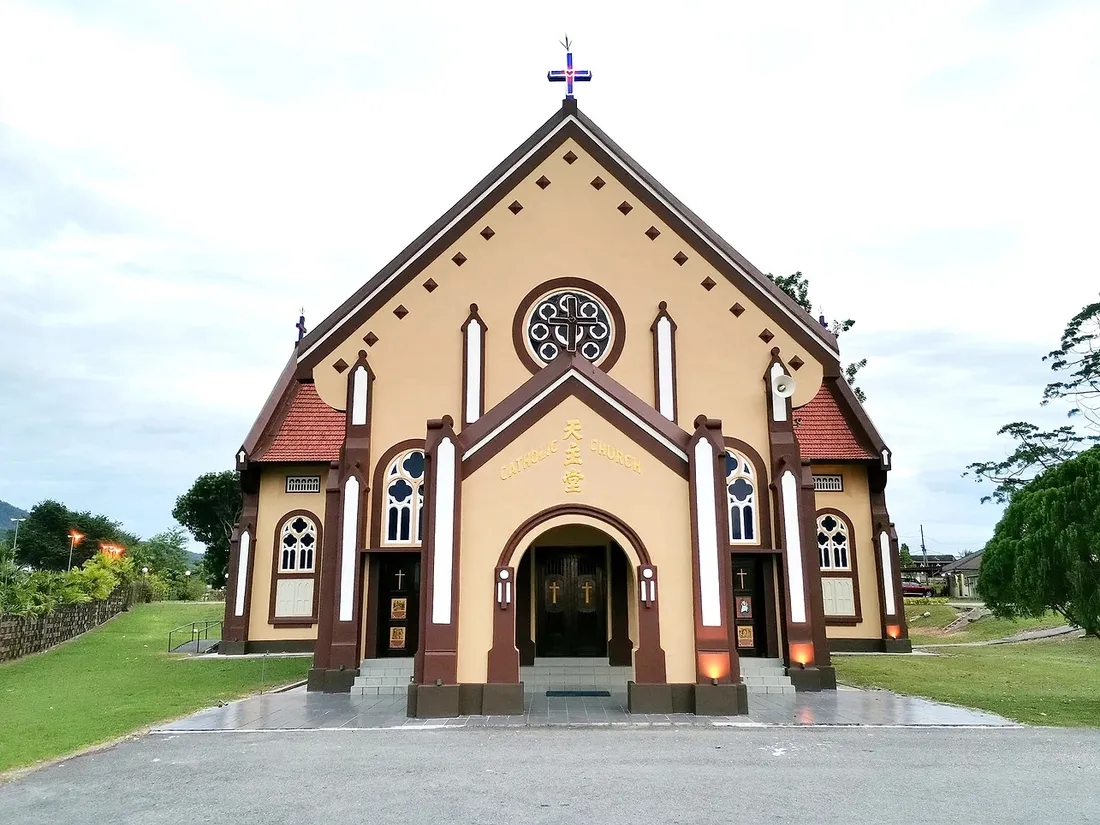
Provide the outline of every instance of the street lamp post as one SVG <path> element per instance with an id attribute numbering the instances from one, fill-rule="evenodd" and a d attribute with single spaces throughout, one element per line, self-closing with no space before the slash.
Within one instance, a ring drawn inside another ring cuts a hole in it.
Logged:
<path id="1" fill-rule="evenodd" d="M 72 558 L 75 545 L 81 541 L 85 537 L 74 529 L 69 533 L 70 543 L 70 551 L 69 556 L 68 569 L 72 570 Z"/>
<path id="2" fill-rule="evenodd" d="M 17 549 L 17 545 L 19 528 L 20 523 L 27 519 L 24 517 L 18 518 L 14 518 L 14 517 L 9 520 L 15 523 L 15 535 L 14 533 L 12 552 L 15 553 Z"/>

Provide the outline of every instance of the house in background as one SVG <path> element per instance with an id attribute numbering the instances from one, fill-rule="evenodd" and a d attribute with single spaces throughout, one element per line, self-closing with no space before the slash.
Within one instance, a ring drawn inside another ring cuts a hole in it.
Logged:
<path id="1" fill-rule="evenodd" d="M 942 573 L 947 583 L 947 592 L 949 597 L 956 598 L 978 598 L 977 585 L 982 556 L 985 550 L 981 550 L 967 555 L 942 568 Z"/>

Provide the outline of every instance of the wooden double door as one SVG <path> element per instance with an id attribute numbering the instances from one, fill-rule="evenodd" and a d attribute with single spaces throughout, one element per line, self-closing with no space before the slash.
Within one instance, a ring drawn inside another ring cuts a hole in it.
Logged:
<path id="1" fill-rule="evenodd" d="M 385 553 L 380 556 L 373 571 L 377 577 L 377 645 L 376 654 L 379 658 L 388 657 L 412 657 L 418 649 L 420 575 L 421 569 L 419 553 Z"/>
<path id="2" fill-rule="evenodd" d="M 535 567 L 536 626 L 535 654 L 540 657 L 603 657 L 608 655 L 607 612 L 607 548 L 540 548 L 536 550 Z"/>

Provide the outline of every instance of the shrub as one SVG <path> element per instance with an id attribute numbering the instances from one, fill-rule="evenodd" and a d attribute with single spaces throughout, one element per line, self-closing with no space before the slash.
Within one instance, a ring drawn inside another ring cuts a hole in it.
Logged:
<path id="1" fill-rule="evenodd" d="M 43 616 L 64 605 L 80 604 L 107 599 L 115 589 L 132 575 L 132 565 L 128 559 L 112 557 L 99 553 L 79 567 L 65 572 L 45 571 L 29 572 L 17 566 L 9 553 L 0 558 L 0 615 L 5 613 L 29 616 Z"/>
<path id="2" fill-rule="evenodd" d="M 951 600 L 945 597 L 905 597 L 903 602 L 907 605 L 923 605 L 946 604 Z"/>

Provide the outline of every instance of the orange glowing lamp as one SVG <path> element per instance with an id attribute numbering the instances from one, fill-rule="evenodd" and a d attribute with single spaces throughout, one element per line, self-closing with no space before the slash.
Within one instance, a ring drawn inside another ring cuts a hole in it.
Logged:
<path id="1" fill-rule="evenodd" d="M 887 635 L 892 639 L 899 639 L 901 635 L 901 630 L 900 625 L 888 625 L 886 628 Z"/>
<path id="2" fill-rule="evenodd" d="M 813 645 L 809 643 L 792 643 L 789 645 L 791 662 L 795 662 L 804 667 L 812 665 L 814 658 L 814 654 Z"/>
<path id="3" fill-rule="evenodd" d="M 122 556 L 125 552 L 125 548 L 120 546 L 108 543 L 100 543 L 100 551 L 111 557 L 116 559 Z"/>
<path id="4" fill-rule="evenodd" d="M 68 535 L 74 545 L 79 543 L 84 538 L 84 534 L 80 533 L 73 528 Z"/>
<path id="5" fill-rule="evenodd" d="M 703 652 L 698 654 L 698 658 L 699 672 L 703 674 L 708 679 L 720 681 L 728 677 L 730 673 L 730 662 L 728 653 L 707 653 Z"/>

